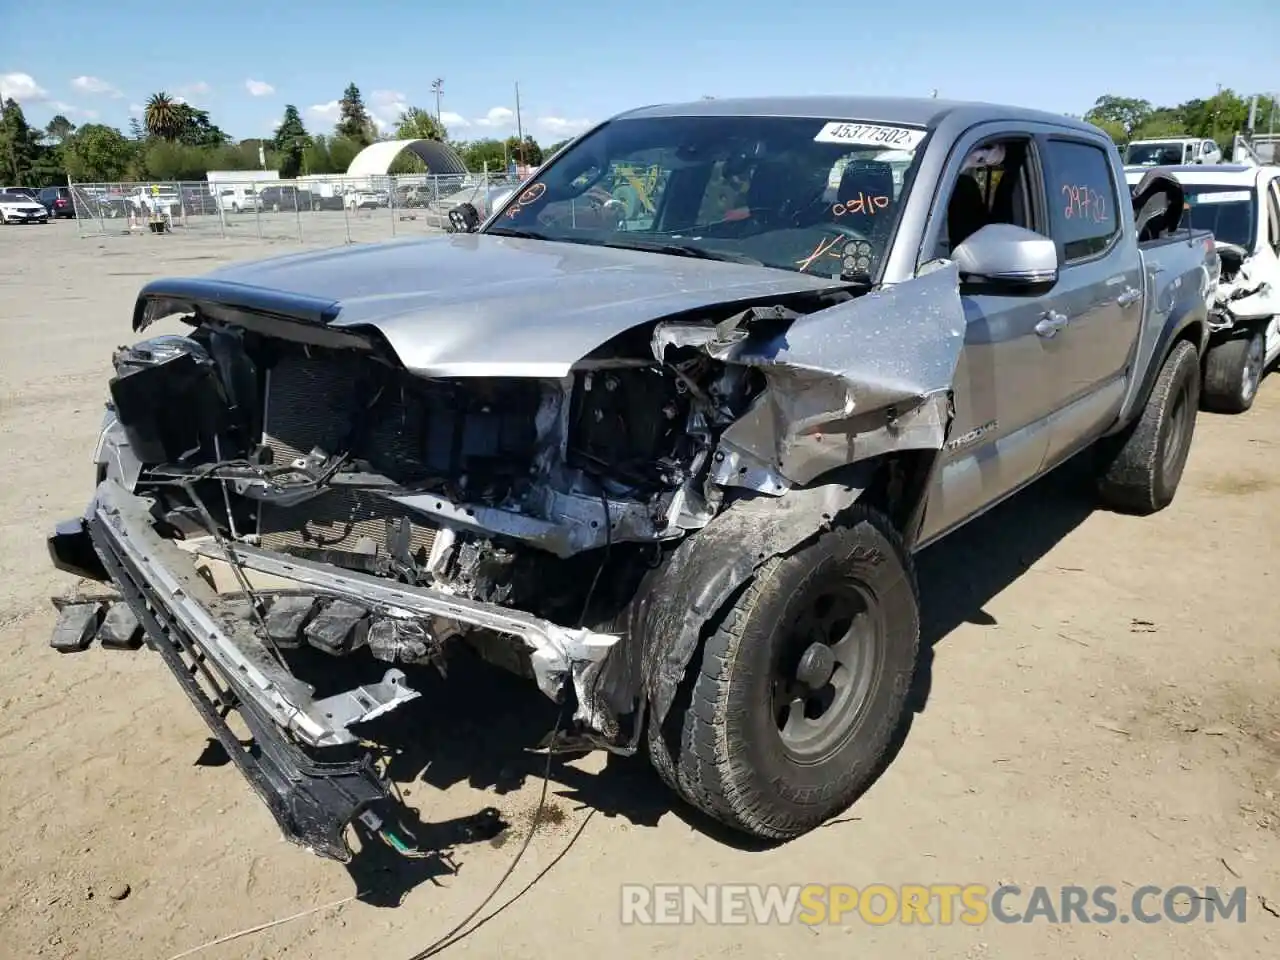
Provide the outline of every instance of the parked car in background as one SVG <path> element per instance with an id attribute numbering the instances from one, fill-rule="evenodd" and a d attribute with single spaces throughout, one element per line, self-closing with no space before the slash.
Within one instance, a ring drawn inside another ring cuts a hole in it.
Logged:
<path id="1" fill-rule="evenodd" d="M 1131 141 L 1125 148 L 1125 167 L 1143 167 L 1196 164 L 1216 164 L 1221 162 L 1223 157 L 1221 149 L 1213 139 L 1170 138 Z"/>
<path id="2" fill-rule="evenodd" d="M 39 192 L 38 199 L 53 218 L 73 218 L 77 215 L 71 190 L 64 186 L 53 186 L 44 188 Z"/>
<path id="3" fill-rule="evenodd" d="M 346 193 L 345 204 L 348 209 L 375 209 L 389 206 L 390 200 L 388 191 L 383 190 L 353 190 Z"/>
<path id="4" fill-rule="evenodd" d="M 575 140 L 470 233 L 296 254 L 148 283 L 133 309 L 133 330 L 178 317 L 191 329 L 118 349 L 96 455 L 98 484 L 83 515 L 59 525 L 48 545 L 59 568 L 116 585 L 121 598 L 62 605 L 52 643 L 82 651 L 97 634 L 137 646 L 142 631 L 291 839 L 322 855 L 349 861 L 346 829 L 355 818 L 399 850 L 397 800 L 362 741 L 361 725 L 420 695 L 403 664 L 445 672 L 449 658 L 470 651 L 518 673 L 564 708 L 545 745 L 643 754 L 684 800 L 741 832 L 778 841 L 805 834 L 856 800 L 881 772 L 908 711 L 921 638 L 914 555 L 1085 450 L 1102 504 L 1147 515 L 1173 502 L 1192 444 L 1216 254 L 1207 231 L 1178 231 L 1184 196 L 1178 181 L 1152 173 L 1130 204 L 1118 150 L 1101 129 L 1051 112 L 923 99 L 787 97 L 650 106 L 613 118 Z M 577 200 L 636 165 L 658 166 L 652 209 L 578 220 Z M 350 661 L 354 689 L 317 688 L 301 646 Z M 901 183 L 883 151 L 912 154 Z M 195 816 L 202 798 L 169 796 Z M 723 174 L 740 187 L 709 188 Z"/>
<path id="5" fill-rule="evenodd" d="M 197 187 L 183 186 L 181 190 L 181 200 L 183 213 L 187 215 L 204 215 L 215 214 L 218 210 L 216 199 L 203 187 Z"/>
<path id="6" fill-rule="evenodd" d="M 255 186 L 249 185 L 219 185 L 218 190 L 217 201 L 219 209 L 225 213 L 255 212 L 263 208 Z"/>
<path id="7" fill-rule="evenodd" d="M 1252 407 L 1263 375 L 1280 357 L 1280 166 L 1189 165 L 1158 168 L 1182 184 L 1187 199 L 1182 226 L 1212 231 L 1222 264 L 1221 276 L 1216 287 L 1210 317 L 1212 334 L 1204 361 L 1203 405 L 1206 409 L 1226 413 L 1240 413 Z M 1131 183 L 1142 174 L 1127 172 Z"/>
<path id="8" fill-rule="evenodd" d="M 258 199 L 262 209 L 275 212 L 311 211 L 314 207 L 314 198 L 311 192 L 292 185 L 266 185 L 258 191 Z"/>
<path id="9" fill-rule="evenodd" d="M 34 188 L 15 186 L 0 187 L 0 193 L 20 194 L 38 202 L 38 190 Z"/>
<path id="10" fill-rule="evenodd" d="M 7 191 L 0 191 L 0 223 L 7 224 L 30 223 L 49 223 L 50 212 L 40 203 L 25 193 Z"/>

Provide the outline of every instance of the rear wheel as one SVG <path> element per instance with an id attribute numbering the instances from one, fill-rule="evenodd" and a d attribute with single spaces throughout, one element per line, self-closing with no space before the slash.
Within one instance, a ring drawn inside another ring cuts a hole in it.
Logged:
<path id="1" fill-rule="evenodd" d="M 1252 406 L 1262 377 L 1265 357 L 1265 341 L 1262 329 L 1255 327 L 1212 346 L 1206 356 L 1202 402 L 1206 410 L 1224 413 L 1242 413 Z"/>
<path id="2" fill-rule="evenodd" d="M 875 511 L 858 507 L 848 525 L 832 530 L 789 556 L 770 559 L 725 610 L 659 731 L 650 727 L 651 753 L 661 777 L 690 803 L 733 828 L 765 839 L 788 839 L 803 834 L 849 806 L 875 777 L 903 714 L 920 638 L 916 585 L 910 557 L 887 519 Z"/>
<path id="3" fill-rule="evenodd" d="M 1189 342 L 1179 341 L 1166 359 L 1144 409 L 1136 422 L 1118 435 L 1102 441 L 1096 450 L 1100 459 L 1099 494 L 1106 505 L 1119 511 L 1140 514 L 1153 513 L 1171 504 L 1183 472 L 1192 442 L 1200 390 L 1200 373 L 1196 348 Z"/>

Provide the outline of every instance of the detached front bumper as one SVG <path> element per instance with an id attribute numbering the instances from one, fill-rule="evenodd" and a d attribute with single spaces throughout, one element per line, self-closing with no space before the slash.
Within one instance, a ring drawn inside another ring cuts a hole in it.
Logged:
<path id="1" fill-rule="evenodd" d="M 153 528 L 149 502 L 110 479 L 101 482 L 85 518 L 61 523 L 48 542 L 54 566 L 82 576 L 113 581 L 144 631 L 149 645 L 158 651 L 221 744 L 271 810 L 286 837 L 321 855 L 344 861 L 352 856 L 345 839 L 346 827 L 365 810 L 389 798 L 388 787 L 348 727 L 370 720 L 418 696 L 398 669 L 389 669 L 381 682 L 315 700 L 313 687 L 293 676 L 261 638 L 242 596 L 220 593 L 197 569 L 197 559 L 226 563 L 224 551 L 215 544 L 183 544 L 163 538 Z M 564 628 L 519 611 L 467 600 L 235 544 L 236 558 L 256 588 L 266 577 L 289 592 L 359 604 L 373 617 L 394 620 L 447 620 L 524 640 L 540 687 L 553 697 L 587 665 L 600 661 L 617 638 Z M 255 743 L 246 749 L 226 722 L 232 710 L 240 714 Z"/>

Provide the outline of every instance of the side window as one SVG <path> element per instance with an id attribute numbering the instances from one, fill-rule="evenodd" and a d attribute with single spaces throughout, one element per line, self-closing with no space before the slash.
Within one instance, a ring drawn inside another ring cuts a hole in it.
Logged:
<path id="1" fill-rule="evenodd" d="M 1279 257 L 1280 255 L 1280 179 L 1276 179 L 1271 182 L 1268 194 L 1268 241 Z"/>
<path id="2" fill-rule="evenodd" d="M 1104 252 L 1119 235 L 1118 198 L 1107 153 L 1097 146 L 1073 141 L 1050 140 L 1047 145 L 1047 188 L 1052 236 L 1059 244 L 1064 264 L 1084 260 Z"/>
<path id="3" fill-rule="evenodd" d="M 946 216 L 933 257 L 949 257 L 956 247 L 979 229 L 993 223 L 1006 223 L 1037 230 L 1029 191 L 1031 147 L 1030 139 L 997 139 L 982 142 L 969 151 L 947 198 Z"/>

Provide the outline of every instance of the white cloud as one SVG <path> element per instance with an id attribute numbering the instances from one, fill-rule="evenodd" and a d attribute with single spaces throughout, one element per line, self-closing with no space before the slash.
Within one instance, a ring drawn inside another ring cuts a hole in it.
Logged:
<path id="1" fill-rule="evenodd" d="M 340 115 L 341 105 L 339 100 L 333 100 L 323 104 L 312 105 L 307 108 L 307 112 L 312 116 L 318 119 L 326 120 L 332 123 L 336 123 Z"/>
<path id="2" fill-rule="evenodd" d="M 446 127 L 450 129 L 467 127 L 471 125 L 470 121 L 458 113 L 447 111 L 443 111 L 440 116 L 440 120 Z"/>
<path id="3" fill-rule="evenodd" d="M 73 88 L 81 92 L 91 94 L 104 94 L 119 99 L 125 95 L 117 88 L 107 81 L 97 77 L 83 75 L 74 78 L 70 81 Z"/>
<path id="4" fill-rule="evenodd" d="M 272 85 L 266 82 L 252 79 L 246 79 L 245 86 L 251 96 L 258 97 L 266 96 L 274 93 L 275 89 Z"/>
<path id="5" fill-rule="evenodd" d="M 145 113 L 145 106 L 141 104 L 131 103 L 128 108 L 130 114 L 141 114 Z"/>
<path id="6" fill-rule="evenodd" d="M 495 106 L 490 109 L 484 117 L 476 119 L 475 123 L 480 126 L 491 127 L 503 127 L 510 126 L 515 116 L 514 111 L 504 106 Z"/>
<path id="7" fill-rule="evenodd" d="M 0 74 L 0 99 L 13 99 L 20 103 L 36 103 L 46 101 L 49 93 L 37 83 L 31 75 L 20 72 Z"/>
<path id="8" fill-rule="evenodd" d="M 559 117 L 550 116 L 536 118 L 535 125 L 539 131 L 558 138 L 568 138 L 578 135 L 590 127 L 593 122 L 585 119 L 570 119 Z"/>
<path id="9" fill-rule="evenodd" d="M 370 97 L 370 102 L 376 106 L 384 107 L 402 103 L 406 100 L 406 95 L 402 92 L 391 90 L 374 90 Z"/>
<path id="10" fill-rule="evenodd" d="M 195 96 L 208 94 L 212 89 L 208 83 L 202 80 L 175 88 L 175 92 L 181 96 L 173 98 L 181 102 L 188 102 L 181 97 Z"/>

